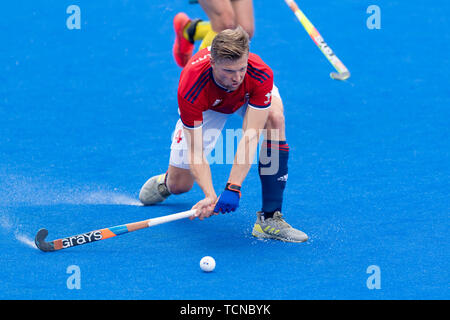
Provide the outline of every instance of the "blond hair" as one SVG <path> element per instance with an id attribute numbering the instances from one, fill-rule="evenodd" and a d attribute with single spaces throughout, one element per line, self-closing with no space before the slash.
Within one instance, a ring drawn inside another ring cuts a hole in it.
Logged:
<path id="1" fill-rule="evenodd" d="M 249 45 L 250 41 L 247 33 L 242 27 L 238 26 L 237 28 L 233 29 L 227 29 L 222 31 L 216 35 L 212 42 L 211 47 L 211 57 L 215 62 L 219 62 L 225 60 L 230 61 L 234 61 L 239 59 L 249 52 Z"/>

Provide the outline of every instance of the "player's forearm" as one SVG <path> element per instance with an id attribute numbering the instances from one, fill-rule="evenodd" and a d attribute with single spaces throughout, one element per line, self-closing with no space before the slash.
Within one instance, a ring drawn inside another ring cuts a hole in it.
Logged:
<path id="1" fill-rule="evenodd" d="M 234 162 L 230 174 L 229 178 L 229 182 L 236 184 L 241 185 L 248 173 L 252 164 L 257 149 L 260 133 L 259 135 L 259 130 L 251 129 L 245 131 L 243 136 L 239 143 L 234 160 Z"/>
<path id="2" fill-rule="evenodd" d="M 202 156 L 202 159 L 198 159 L 195 161 L 191 161 L 190 168 L 192 174 L 196 183 L 197 183 L 204 193 L 206 197 L 217 198 L 213 185 L 212 181 L 212 177 L 210 167 L 207 161 Z"/>
<path id="3" fill-rule="evenodd" d="M 200 128 L 194 130 L 185 128 L 184 130 L 188 149 L 187 151 L 189 156 L 190 171 L 195 181 L 200 187 L 204 193 L 206 197 L 217 198 L 216 194 L 214 190 L 210 168 L 209 164 L 206 159 L 203 152 L 203 138 L 202 129 Z"/>

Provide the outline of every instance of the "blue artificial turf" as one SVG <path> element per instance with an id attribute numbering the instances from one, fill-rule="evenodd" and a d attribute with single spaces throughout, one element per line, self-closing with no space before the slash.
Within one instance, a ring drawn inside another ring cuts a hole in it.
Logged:
<path id="1" fill-rule="evenodd" d="M 257 171 L 254 165 L 242 187 L 242 197 L 239 211 L 201 221 L 177 221 L 91 244 L 46 254 L 33 247 L 33 237 L 40 227 L 49 229 L 49 240 L 98 229 L 186 210 L 203 197 L 197 185 L 191 192 L 169 198 L 164 204 L 148 208 L 137 205 L 140 186 L 150 177 L 167 169 L 171 133 L 178 117 L 176 92 L 180 69 L 172 59 L 172 17 L 181 10 L 193 17 L 207 18 L 199 6 L 183 1 L 101 1 L 27 1 L 5 2 L 0 13 L 0 299 L 10 299 L 449 299 L 450 131 L 448 2 L 442 1 L 426 4 L 422 1 L 297 1 L 302 9 L 351 72 L 351 78 L 344 83 L 329 79 L 332 68 L 283 1 L 255 0 L 256 31 L 251 48 L 271 66 L 284 103 L 287 135 L 290 148 L 289 176 L 283 209 L 287 222 L 309 234 L 309 242 L 301 244 L 257 240 L 250 235 L 261 198 Z M 81 8 L 81 30 L 70 30 L 66 28 L 67 7 L 73 3 Z M 220 193 L 228 176 L 230 165 L 213 164 L 212 168 L 215 190 Z M 368 5 L 377 4 L 381 10 L 381 30 L 369 30 L 366 25 Z M 381 289 L 368 289 L 368 267 L 375 265 L 381 270 Z M 79 266 L 81 289 L 69 289 L 67 269 L 72 265 Z M 204 255 L 214 256 L 217 266 L 213 273 L 202 273 L 198 263 Z M 226 128 L 241 127 L 240 118 L 232 117 Z"/>

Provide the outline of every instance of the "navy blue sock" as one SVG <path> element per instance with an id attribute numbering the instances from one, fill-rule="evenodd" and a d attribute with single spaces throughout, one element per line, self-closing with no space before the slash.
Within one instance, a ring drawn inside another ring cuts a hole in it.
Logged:
<path id="1" fill-rule="evenodd" d="M 258 168 L 262 187 L 262 210 L 264 213 L 264 218 L 268 218 L 272 217 L 274 212 L 282 210 L 283 194 L 286 184 L 288 176 L 288 167 L 289 147 L 286 141 L 274 141 L 268 140 L 263 143 L 261 150 Z"/>

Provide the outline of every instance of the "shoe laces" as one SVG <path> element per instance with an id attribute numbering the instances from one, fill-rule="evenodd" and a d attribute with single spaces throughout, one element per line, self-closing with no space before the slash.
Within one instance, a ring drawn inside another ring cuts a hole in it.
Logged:
<path id="1" fill-rule="evenodd" d="M 272 218 L 265 219 L 265 221 L 269 224 L 275 223 L 280 229 L 283 228 L 290 228 L 291 226 L 283 219 L 283 215 L 278 211 L 276 211 L 273 216 Z"/>

